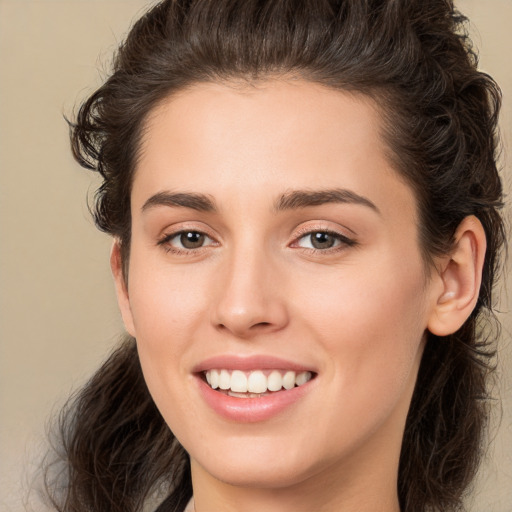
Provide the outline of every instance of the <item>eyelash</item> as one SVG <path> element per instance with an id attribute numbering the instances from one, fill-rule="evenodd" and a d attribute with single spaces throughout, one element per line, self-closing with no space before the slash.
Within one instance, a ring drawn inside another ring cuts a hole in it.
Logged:
<path id="1" fill-rule="evenodd" d="M 213 237 L 212 237 L 203 231 L 191 229 L 183 229 L 178 231 L 166 234 L 157 242 L 157 246 L 162 246 L 166 252 L 175 254 L 180 255 L 187 255 L 191 253 L 198 253 L 203 250 L 207 247 L 216 243 Z M 214 243 L 204 246 L 204 245 L 194 249 L 181 248 L 170 245 L 170 241 L 184 234 L 190 234 L 192 233 L 197 234 L 205 237 Z"/>
<path id="2" fill-rule="evenodd" d="M 301 247 L 304 250 L 312 254 L 330 254 L 345 250 L 348 247 L 353 247 L 359 244 L 357 241 L 331 229 L 319 227 L 307 227 L 299 231 L 292 245 L 293 246 L 297 246 L 298 242 L 302 239 L 315 234 L 321 234 L 328 235 L 334 238 L 339 243 L 336 246 L 324 249 Z"/>
<path id="3" fill-rule="evenodd" d="M 317 228 L 305 228 L 299 231 L 290 246 L 301 248 L 309 253 L 316 254 L 316 253 L 331 254 L 345 249 L 348 247 L 352 247 L 358 244 L 356 240 L 349 238 L 342 234 L 332 230 L 319 227 Z M 217 245 L 215 239 L 203 231 L 191 229 L 183 229 L 171 233 L 165 234 L 162 238 L 158 240 L 157 245 L 163 247 L 166 252 L 178 255 L 187 255 L 193 253 L 197 254 L 201 251 L 212 245 Z M 208 238 L 212 243 L 195 248 L 181 248 L 170 245 L 170 241 L 186 233 L 190 234 L 193 233 Z M 311 247 L 303 247 L 298 245 L 299 240 L 315 234 L 322 234 L 331 236 L 339 243 L 336 246 L 322 249 Z"/>

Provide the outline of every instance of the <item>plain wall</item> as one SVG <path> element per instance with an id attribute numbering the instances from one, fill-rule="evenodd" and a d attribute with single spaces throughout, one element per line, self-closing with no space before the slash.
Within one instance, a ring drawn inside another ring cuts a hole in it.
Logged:
<path id="1" fill-rule="evenodd" d="M 101 69 L 108 70 L 108 58 L 132 21 L 149 3 L 144 0 L 0 0 L 0 511 L 20 512 L 29 482 L 25 481 L 37 464 L 44 445 L 44 424 L 49 415 L 97 366 L 117 340 L 122 328 L 115 301 L 108 263 L 110 240 L 95 229 L 88 213 L 86 197 L 91 197 L 97 180 L 75 163 L 71 157 L 63 113 L 71 115 L 75 104 L 101 83 Z M 471 512 L 512 512 L 512 360 L 510 303 L 504 298 L 501 305 L 504 328 L 500 352 L 500 388 L 503 410 L 501 425 L 493 429 L 494 441 L 469 505 Z M 504 107 L 501 126 L 504 143 L 504 175 L 509 191 L 512 178 L 510 162 L 512 127 L 512 68 L 510 56 L 512 49 L 512 0 L 459 0 L 458 7 L 472 19 L 475 44 L 481 49 L 481 68 L 494 76 L 504 91 Z"/>

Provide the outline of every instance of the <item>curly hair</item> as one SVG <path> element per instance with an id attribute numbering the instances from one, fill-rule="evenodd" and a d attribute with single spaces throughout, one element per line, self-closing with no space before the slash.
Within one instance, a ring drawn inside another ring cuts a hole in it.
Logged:
<path id="1" fill-rule="evenodd" d="M 341 91 L 356 91 L 378 100 L 383 120 L 385 137 L 396 170 L 414 190 L 419 212 L 420 245 L 427 265 L 434 256 L 449 253 L 457 226 L 467 215 L 475 215 L 482 224 L 488 241 L 478 305 L 459 331 L 441 339 L 429 333 L 407 421 L 399 465 L 398 492 L 402 512 L 455 511 L 462 509 L 462 499 L 475 474 L 481 454 L 487 416 L 487 379 L 493 365 L 493 299 L 492 295 L 499 264 L 499 254 L 505 238 L 501 215 L 502 187 L 497 168 L 497 120 L 501 99 L 499 88 L 491 78 L 477 69 L 477 57 L 466 30 L 466 18 L 455 10 L 452 0 L 201 0 L 167 0 L 158 3 L 134 25 L 115 57 L 112 75 L 81 107 L 70 129 L 73 154 L 81 166 L 99 172 L 104 180 L 96 195 L 94 214 L 98 228 L 119 238 L 127 279 L 131 224 L 130 193 L 142 135 L 148 114 L 163 100 L 194 83 L 239 80 L 251 82 L 274 76 L 294 76 Z M 126 340 L 77 396 L 61 417 L 60 439 L 66 466 L 64 486 L 48 478 L 47 486 L 57 511 L 139 511 L 152 492 L 164 485 L 169 497 L 160 510 L 181 510 L 192 493 L 188 457 L 160 416 L 143 381 L 133 338 Z"/>

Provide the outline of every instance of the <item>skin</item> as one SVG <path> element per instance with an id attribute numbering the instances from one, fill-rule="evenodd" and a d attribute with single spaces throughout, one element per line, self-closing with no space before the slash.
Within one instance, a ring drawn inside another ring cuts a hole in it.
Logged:
<path id="1" fill-rule="evenodd" d="M 471 217 L 459 227 L 453 253 L 438 261 L 436 269 L 426 269 L 418 243 L 416 201 L 411 190 L 392 167 L 380 134 L 381 122 L 376 105 L 365 96 L 334 91 L 308 82 L 269 80 L 250 87 L 231 84 L 198 84 L 161 103 L 148 118 L 132 190 L 132 234 L 128 282 L 123 279 L 119 245 L 115 243 L 111 260 L 126 329 L 136 337 L 143 371 L 150 391 L 165 420 L 190 455 L 196 511 L 349 511 L 398 512 L 396 485 L 399 455 L 405 421 L 428 329 L 438 334 L 453 331 L 465 320 L 476 300 L 485 241 L 479 222 Z M 268 420 L 250 423 L 231 421 L 216 414 L 200 396 L 193 368 L 207 358 L 224 354 L 276 356 L 312 369 L 316 374 L 303 398 Z M 351 192 L 345 199 L 289 208 L 275 208 L 293 191 L 341 190 Z M 162 193 L 203 194 L 215 204 L 215 211 L 162 203 Z M 176 233 L 186 231 L 206 233 L 203 247 L 184 249 Z M 312 249 L 311 232 L 332 232 L 333 248 Z"/>

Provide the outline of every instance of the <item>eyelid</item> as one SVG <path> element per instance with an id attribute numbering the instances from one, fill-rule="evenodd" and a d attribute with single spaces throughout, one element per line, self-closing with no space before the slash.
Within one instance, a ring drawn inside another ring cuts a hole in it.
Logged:
<path id="1" fill-rule="evenodd" d="M 357 240 L 352 235 L 353 231 L 348 228 L 336 228 L 323 222 L 314 224 L 308 224 L 300 226 L 293 234 L 293 238 L 288 247 L 297 248 L 311 252 L 315 252 L 327 254 L 346 249 L 348 247 L 358 245 Z M 220 245 L 218 237 L 212 234 L 211 230 L 204 226 L 198 226 L 196 223 L 190 224 L 186 222 L 181 224 L 170 226 L 162 231 L 158 237 L 156 244 L 163 247 L 169 252 L 180 254 L 197 254 L 211 247 Z M 315 233 L 326 233 L 336 238 L 340 242 L 333 247 L 322 249 L 303 247 L 298 245 L 299 240 Z M 169 242 L 174 238 L 183 233 L 194 232 L 204 235 L 212 242 L 196 248 L 182 248 L 170 245 Z M 351 231 L 349 236 L 343 231 Z"/>
<path id="2" fill-rule="evenodd" d="M 161 243 L 165 243 L 169 241 L 174 239 L 183 234 L 190 233 L 196 233 L 203 236 L 213 242 L 215 242 L 215 240 L 205 233 L 200 231 L 188 229 L 183 229 L 185 230 L 180 230 L 176 232 L 165 235 L 162 241 L 158 242 Z M 210 245 L 212 244 L 208 244 L 206 246 Z"/>
<path id="3" fill-rule="evenodd" d="M 293 235 L 293 240 L 290 246 L 294 248 L 300 248 L 308 251 L 325 253 L 334 252 L 345 249 L 347 247 L 358 245 L 358 242 L 352 234 L 356 235 L 351 229 L 344 228 L 352 233 L 350 236 L 344 233 L 342 229 L 330 227 L 325 224 L 316 224 L 314 225 L 308 225 L 300 227 Z M 299 240 L 314 233 L 327 233 L 337 238 L 341 243 L 334 247 L 325 249 L 307 248 L 297 245 Z"/>
<path id="4" fill-rule="evenodd" d="M 188 225 L 188 223 L 184 223 L 177 226 L 171 226 L 163 230 L 157 238 L 156 245 L 164 247 L 167 252 L 171 252 L 177 254 L 190 254 L 192 253 L 197 254 L 210 247 L 219 245 L 217 238 L 211 232 L 211 231 L 203 226 L 200 227 L 196 224 L 192 225 Z M 170 245 L 169 242 L 174 238 L 186 232 L 192 232 L 201 234 L 210 239 L 212 243 L 193 249 L 183 248 Z"/>

